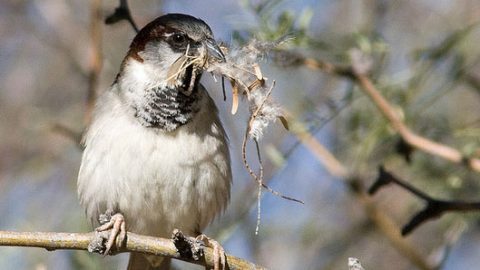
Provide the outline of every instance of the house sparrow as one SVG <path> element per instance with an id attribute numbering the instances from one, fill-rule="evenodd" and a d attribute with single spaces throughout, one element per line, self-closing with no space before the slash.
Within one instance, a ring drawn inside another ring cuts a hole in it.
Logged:
<path id="1" fill-rule="evenodd" d="M 104 213 L 113 213 L 109 221 L 97 228 L 97 232 L 112 229 L 112 234 L 106 245 L 106 255 L 114 244 L 117 235 L 124 236 L 126 230 L 136 233 L 160 237 L 169 237 L 174 229 L 178 229 L 188 235 L 197 236 L 225 208 L 230 196 L 231 174 L 230 160 L 226 134 L 219 119 L 216 106 L 204 87 L 199 82 L 202 72 L 202 61 L 225 61 L 225 57 L 213 38 L 212 31 L 204 21 L 188 15 L 178 14 L 169 14 L 160 17 L 146 25 L 135 37 L 112 86 L 98 99 L 91 123 L 84 137 L 85 148 L 78 178 L 78 195 L 87 215 L 95 226 L 99 226 L 99 216 Z M 170 259 L 156 256 L 131 253 L 128 269 L 169 269 Z"/>

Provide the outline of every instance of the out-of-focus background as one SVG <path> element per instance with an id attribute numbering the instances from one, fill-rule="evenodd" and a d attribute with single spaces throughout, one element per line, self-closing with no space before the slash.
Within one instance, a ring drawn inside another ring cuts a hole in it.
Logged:
<path id="1" fill-rule="evenodd" d="M 411 129 L 424 136 L 459 149 L 465 156 L 480 157 L 480 0 L 449 0 L 393 1 L 380 0 L 298 1 L 185 1 L 133 1 L 129 3 L 135 21 L 141 27 L 159 15 L 170 12 L 186 13 L 203 19 L 209 24 L 218 39 L 230 44 L 239 44 L 252 38 L 271 41 L 288 34 L 295 38 L 285 45 L 286 49 L 316 59 L 347 66 L 349 52 L 354 47 L 371 56 L 373 63 L 371 77 L 377 87 Z M 240 148 L 247 117 L 245 105 L 235 117 L 229 113 L 231 104 L 228 87 L 226 103 L 222 97 L 221 85 L 206 74 L 203 80 L 217 104 L 230 138 L 234 171 L 234 183 L 231 202 L 225 214 L 216 220 L 206 233 L 221 241 L 228 252 L 272 269 L 347 269 L 347 257 L 358 257 L 366 269 L 475 269 L 480 263 L 480 242 L 479 213 L 449 214 L 424 224 L 399 242 L 395 240 L 401 228 L 423 205 L 421 201 L 395 186 L 385 188 L 372 197 L 375 210 L 393 221 L 393 226 L 381 229 L 363 200 L 343 179 L 331 176 L 309 147 L 298 143 L 298 138 L 278 124 L 270 127 L 261 144 L 266 179 L 275 190 L 304 201 L 304 205 L 281 199 L 267 192 L 263 193 L 259 235 L 254 235 L 257 217 L 255 184 L 243 167 Z M 92 72 L 95 66 L 95 49 L 92 42 L 92 7 L 99 3 L 101 20 L 113 12 L 119 1 L 4 0 L 0 2 L 0 230 L 31 231 L 83 232 L 92 230 L 77 200 L 76 179 L 82 151 L 67 132 L 80 133 L 84 126 L 88 88 L 95 87 L 104 92 L 112 81 L 135 33 L 126 20 L 109 26 L 100 22 L 101 69 L 97 82 Z M 267 57 L 262 64 L 263 75 L 277 82 L 272 96 L 299 121 L 355 175 L 363 186 L 369 186 L 377 176 L 377 168 L 381 163 L 398 176 L 435 197 L 445 199 L 480 200 L 480 178 L 478 173 L 420 151 L 411 152 L 410 162 L 405 161 L 405 151 L 398 151 L 399 137 L 373 104 L 351 80 L 302 66 L 285 67 Z M 30 248 L 0 247 L 0 269 L 123 269 L 126 264 L 126 254 L 105 258 L 82 251 L 48 251 Z M 202 269 L 186 264 L 179 264 L 178 269 Z"/>

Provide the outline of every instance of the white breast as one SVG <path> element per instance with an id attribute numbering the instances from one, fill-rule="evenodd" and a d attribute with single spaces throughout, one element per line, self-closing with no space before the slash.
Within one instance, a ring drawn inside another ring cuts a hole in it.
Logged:
<path id="1" fill-rule="evenodd" d="M 124 104 L 114 90 L 104 94 L 99 103 L 93 121 L 85 138 L 85 149 L 78 179 L 78 191 L 81 203 L 85 207 L 88 217 L 96 221 L 99 215 L 109 209 L 120 212 L 125 216 L 128 229 L 134 232 L 158 236 L 169 236 L 174 228 L 178 228 L 190 234 L 203 229 L 216 215 L 224 209 L 229 198 L 231 175 L 229 154 L 225 134 L 217 115 L 217 111 L 213 102 L 203 89 L 204 94 L 201 109 L 192 121 L 170 133 L 160 131 L 140 125 L 128 105 Z"/>

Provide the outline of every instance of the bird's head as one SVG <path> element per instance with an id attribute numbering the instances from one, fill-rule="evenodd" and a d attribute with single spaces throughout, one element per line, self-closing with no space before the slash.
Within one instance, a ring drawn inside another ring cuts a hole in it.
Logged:
<path id="1" fill-rule="evenodd" d="M 194 85 L 199 81 L 201 73 L 205 64 L 209 61 L 225 61 L 225 57 L 214 39 L 213 34 L 210 28 L 204 21 L 188 15 L 180 14 L 167 14 L 156 19 L 145 26 L 136 36 L 131 43 L 129 51 L 123 65 L 122 72 L 129 72 L 138 79 L 144 79 L 153 85 L 158 84 L 182 89 L 187 93 L 192 91 Z"/>

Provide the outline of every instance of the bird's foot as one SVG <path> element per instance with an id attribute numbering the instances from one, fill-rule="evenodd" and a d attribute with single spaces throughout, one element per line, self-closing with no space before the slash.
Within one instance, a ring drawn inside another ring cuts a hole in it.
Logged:
<path id="1" fill-rule="evenodd" d="M 96 233 L 97 231 L 96 238 L 100 238 L 100 240 L 97 239 L 91 242 L 89 246 L 89 251 L 96 252 L 101 254 L 106 255 L 110 254 L 114 245 L 118 250 L 122 246 L 126 238 L 126 225 L 124 217 L 122 214 L 118 213 L 113 214 L 113 211 L 108 211 L 104 214 L 100 215 L 99 221 L 101 225 L 95 229 Z M 102 235 L 99 233 L 110 231 L 107 236 Z"/>
<path id="2" fill-rule="evenodd" d="M 226 259 L 225 252 L 224 248 L 220 245 L 220 243 L 213 239 L 203 234 L 197 236 L 196 239 L 204 242 L 205 246 L 209 247 L 213 249 L 213 258 L 214 270 L 225 270 L 226 268 Z"/>
<path id="3" fill-rule="evenodd" d="M 213 260 L 214 270 L 225 270 L 226 268 L 225 252 L 222 246 L 216 241 L 210 238 L 203 234 L 196 237 L 188 237 L 183 234 L 179 229 L 175 229 L 173 233 L 172 238 L 176 247 L 178 251 L 182 256 L 189 257 L 193 258 L 195 260 L 199 260 L 199 258 L 204 256 L 204 250 L 203 250 L 205 246 L 209 247 L 213 249 Z"/>

